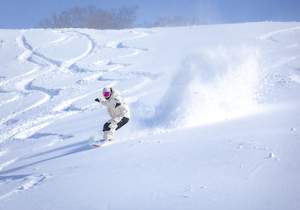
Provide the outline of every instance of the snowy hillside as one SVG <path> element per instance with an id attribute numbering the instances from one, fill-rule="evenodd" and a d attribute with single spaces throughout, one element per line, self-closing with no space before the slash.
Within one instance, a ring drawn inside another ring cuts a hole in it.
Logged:
<path id="1" fill-rule="evenodd" d="M 81 29 L 47 30 L 0 30 L 0 210 L 66 210 L 139 209 L 176 210 L 223 209 L 296 210 L 300 208 L 300 23 L 266 23 L 237 24 L 168 28 L 138 29 L 105 31 Z M 103 107 L 94 101 L 104 86 L 113 86 L 119 90 L 130 105 L 132 116 L 131 122 L 119 131 L 115 143 L 94 150 L 87 143 L 92 136 L 100 139 L 102 126 L 109 118 Z"/>

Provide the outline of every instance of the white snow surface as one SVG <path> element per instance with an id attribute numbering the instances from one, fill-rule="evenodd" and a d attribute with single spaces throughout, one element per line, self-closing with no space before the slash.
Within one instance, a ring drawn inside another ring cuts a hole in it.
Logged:
<path id="1" fill-rule="evenodd" d="M 0 210 L 100 210 L 104 209 L 123 210 L 177 210 L 221 209 L 252 210 L 300 210 L 300 23 L 261 22 L 251 23 L 164 28 L 113 30 L 66 29 L 48 30 L 37 29 L 27 30 L 0 30 Z M 88 143 L 90 138 L 101 138 L 102 125 L 109 119 L 105 109 L 94 101 L 104 86 L 113 86 L 121 92 L 131 108 L 132 116 L 130 123 L 118 131 L 115 142 L 100 148 L 91 148 Z"/>

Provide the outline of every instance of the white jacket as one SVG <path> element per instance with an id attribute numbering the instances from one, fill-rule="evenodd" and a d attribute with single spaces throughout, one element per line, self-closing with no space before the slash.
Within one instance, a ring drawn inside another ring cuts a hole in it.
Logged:
<path id="1" fill-rule="evenodd" d="M 113 89 L 112 90 L 112 94 L 110 98 L 108 100 L 102 97 L 101 99 L 101 103 L 108 108 L 107 109 L 107 110 L 109 114 L 113 121 L 117 122 L 116 123 L 120 122 L 123 117 L 131 118 L 130 117 L 130 113 L 128 105 L 124 102 L 120 96 L 119 92 Z"/>

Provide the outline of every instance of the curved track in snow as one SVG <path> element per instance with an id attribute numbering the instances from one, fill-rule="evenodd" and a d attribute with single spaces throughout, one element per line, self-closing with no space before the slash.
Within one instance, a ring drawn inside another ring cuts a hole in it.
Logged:
<path id="1" fill-rule="evenodd" d="M 52 98 L 59 95 L 59 89 L 53 90 L 42 87 L 35 86 L 33 82 L 42 76 L 48 75 L 57 70 L 57 68 L 68 68 L 72 65 L 77 61 L 87 56 L 93 49 L 94 44 L 91 39 L 88 39 L 88 47 L 86 51 L 80 55 L 74 58 L 67 60 L 62 63 L 38 52 L 37 49 L 30 45 L 27 40 L 25 35 L 26 31 L 22 31 L 21 35 L 17 38 L 17 42 L 20 48 L 25 50 L 22 54 L 17 57 L 22 62 L 28 62 L 34 64 L 36 68 L 22 75 L 16 77 L 9 80 L 3 81 L 0 85 L 4 86 L 9 83 L 15 84 L 17 94 L 22 95 L 25 93 L 29 94 L 35 92 L 42 93 L 43 97 L 32 105 L 19 111 L 9 115 L 2 119 L 1 118 L 0 125 L 26 112 L 43 105 L 47 103 Z M 47 121 L 58 115 L 51 115 L 45 114 L 47 115 L 38 118 L 29 120 L 20 125 L 18 125 L 12 128 L 4 128 L 5 130 L 0 136 L 1 142 L 8 138 L 14 137 L 17 133 L 22 136 L 22 131 L 28 133 L 33 133 L 27 130 L 39 130 L 36 126 L 33 128 L 34 125 L 39 124 L 38 128 L 42 128 L 49 124 L 45 121 Z M 63 38 L 53 42 L 55 43 L 56 44 L 65 40 Z M 89 37 L 81 33 L 76 33 L 76 35 L 85 36 L 83 37 L 89 38 Z"/>
<path id="2" fill-rule="evenodd" d="M 13 89 L 15 96 L 0 103 L 0 106 L 6 106 L 10 103 L 15 103 L 27 99 L 28 96 L 35 96 L 39 99 L 19 110 L 9 114 L 0 120 L 0 142 L 5 142 L 10 139 L 25 139 L 29 137 L 36 138 L 37 133 L 41 138 L 51 136 L 56 138 L 50 143 L 46 143 L 46 147 L 53 146 L 58 143 L 55 139 L 59 138 L 64 139 L 66 135 L 58 134 L 39 133 L 40 130 L 62 119 L 88 111 L 93 111 L 96 105 L 90 98 L 98 92 L 98 90 L 92 91 L 85 87 L 94 82 L 103 82 L 109 86 L 114 86 L 123 80 L 113 79 L 105 79 L 107 74 L 115 73 L 122 78 L 122 69 L 132 65 L 118 62 L 114 62 L 114 60 L 135 56 L 148 50 L 132 47 L 124 43 L 128 41 L 142 38 L 148 35 L 143 32 L 130 32 L 134 36 L 126 39 L 110 41 L 106 44 L 104 44 L 104 48 L 110 48 L 116 51 L 126 49 L 127 52 L 116 56 L 112 56 L 107 60 L 98 60 L 93 62 L 97 65 L 102 66 L 101 71 L 78 71 L 79 67 L 78 62 L 92 55 L 97 47 L 101 49 L 103 45 L 100 44 L 89 35 L 80 31 L 72 30 L 53 31 L 61 35 L 56 39 L 38 46 L 34 46 L 28 41 L 25 29 L 16 40 L 19 48 L 24 50 L 18 57 L 18 61 L 22 63 L 28 63 L 34 65 L 33 69 L 23 74 L 7 79 L 0 80 L 0 87 Z M 12 178 L 8 176 L 7 181 L 3 175 L 1 184 L 11 183 L 11 178 L 17 183 L 16 187 L 0 196 L 0 200 L 8 198 L 22 192 L 28 191 L 46 180 L 48 176 L 42 173 L 33 175 L 27 174 Z M 71 58 L 58 60 L 53 58 L 45 53 L 41 53 L 40 49 L 45 49 L 58 47 L 73 40 L 85 41 L 85 49 L 79 54 Z M 66 75 L 66 78 L 81 77 L 80 80 L 63 88 L 53 86 L 47 87 L 42 84 L 43 79 L 48 77 L 50 78 L 53 73 L 58 74 Z M 123 91 L 125 95 L 136 92 L 157 77 L 143 72 L 132 72 L 124 75 L 128 77 L 141 78 L 134 87 Z M 0 162 L 0 171 L 20 161 L 19 157 Z M 92 103 L 86 103 L 80 107 L 76 107 L 74 104 L 79 101 L 84 100 L 86 97 Z M 6 150 L 3 155 L 9 154 L 12 151 Z M 70 95 L 66 94 L 69 90 L 73 92 Z M 30 117 L 23 117 L 30 112 Z M 135 99 L 129 98 L 131 101 Z"/>
<path id="3" fill-rule="evenodd" d="M 91 36 L 80 31 L 73 30 L 55 31 L 62 36 L 55 40 L 36 47 L 31 45 L 26 38 L 26 31 L 22 31 L 21 35 L 16 39 L 20 48 L 24 50 L 18 57 L 19 61 L 24 63 L 27 62 L 37 66 L 32 70 L 22 75 L 17 76 L 8 80 L 1 81 L 0 85 L 4 87 L 9 83 L 15 86 L 18 98 L 7 100 L 6 103 L 26 97 L 25 95 L 37 93 L 42 95 L 41 99 L 37 101 L 32 105 L 11 114 L 1 119 L 0 124 L 4 124 L 9 121 L 12 121 L 27 112 L 35 109 L 49 103 L 51 99 L 60 97 L 62 90 L 58 88 L 52 89 L 35 85 L 35 82 L 41 78 L 56 72 L 61 71 L 68 74 L 75 75 L 74 71 L 77 67 L 77 62 L 87 57 L 92 54 L 98 44 Z M 14 124 L 15 126 L 5 127 L 1 129 L 0 141 L 2 142 L 10 138 L 24 139 L 30 136 L 49 125 L 60 119 L 76 114 L 94 107 L 96 105 L 92 104 L 83 107 L 83 109 L 75 109 L 69 108 L 76 102 L 96 93 L 96 91 L 83 94 L 78 92 L 80 95 L 68 99 L 60 100 L 60 104 L 53 105 L 49 112 L 41 113 L 31 119 L 23 120 Z M 107 68 L 103 71 L 92 73 L 88 76 L 84 76 L 81 80 L 83 82 L 96 81 L 105 76 L 105 74 L 117 71 L 128 66 L 127 64 L 113 63 L 114 59 L 122 58 L 137 55 L 145 51 L 144 49 L 132 48 L 123 44 L 124 42 L 145 37 L 147 34 L 143 32 L 132 32 L 133 37 L 126 39 L 111 41 L 106 44 L 105 47 L 117 49 L 124 48 L 134 51 L 131 53 L 124 54 L 117 57 L 111 57 L 106 64 Z M 80 54 L 74 57 L 64 60 L 57 60 L 39 52 L 39 48 L 44 47 L 59 46 L 59 44 L 71 39 L 86 40 L 86 49 Z M 147 78 L 143 82 L 132 89 L 136 91 L 141 85 L 150 82 Z M 78 83 L 70 87 L 73 89 L 80 89 L 82 84 Z M 109 86 L 117 85 L 117 81 L 112 81 Z M 130 92 L 129 90 L 124 92 Z"/>

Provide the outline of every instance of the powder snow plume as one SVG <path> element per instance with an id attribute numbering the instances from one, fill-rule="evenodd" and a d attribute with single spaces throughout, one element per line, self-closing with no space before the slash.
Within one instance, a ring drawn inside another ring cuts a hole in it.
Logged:
<path id="1" fill-rule="evenodd" d="M 211 49 L 186 57 L 182 62 L 182 64 L 174 76 L 159 105 L 156 109 L 155 118 L 161 125 L 174 127 L 178 126 L 182 127 L 208 124 L 225 120 L 237 118 L 252 114 L 261 110 L 261 106 L 258 102 L 258 98 L 263 84 L 261 83 L 264 76 L 263 69 L 260 63 L 260 53 L 258 49 L 253 49 L 250 47 L 244 47 L 231 49 L 219 47 L 215 49 Z"/>

